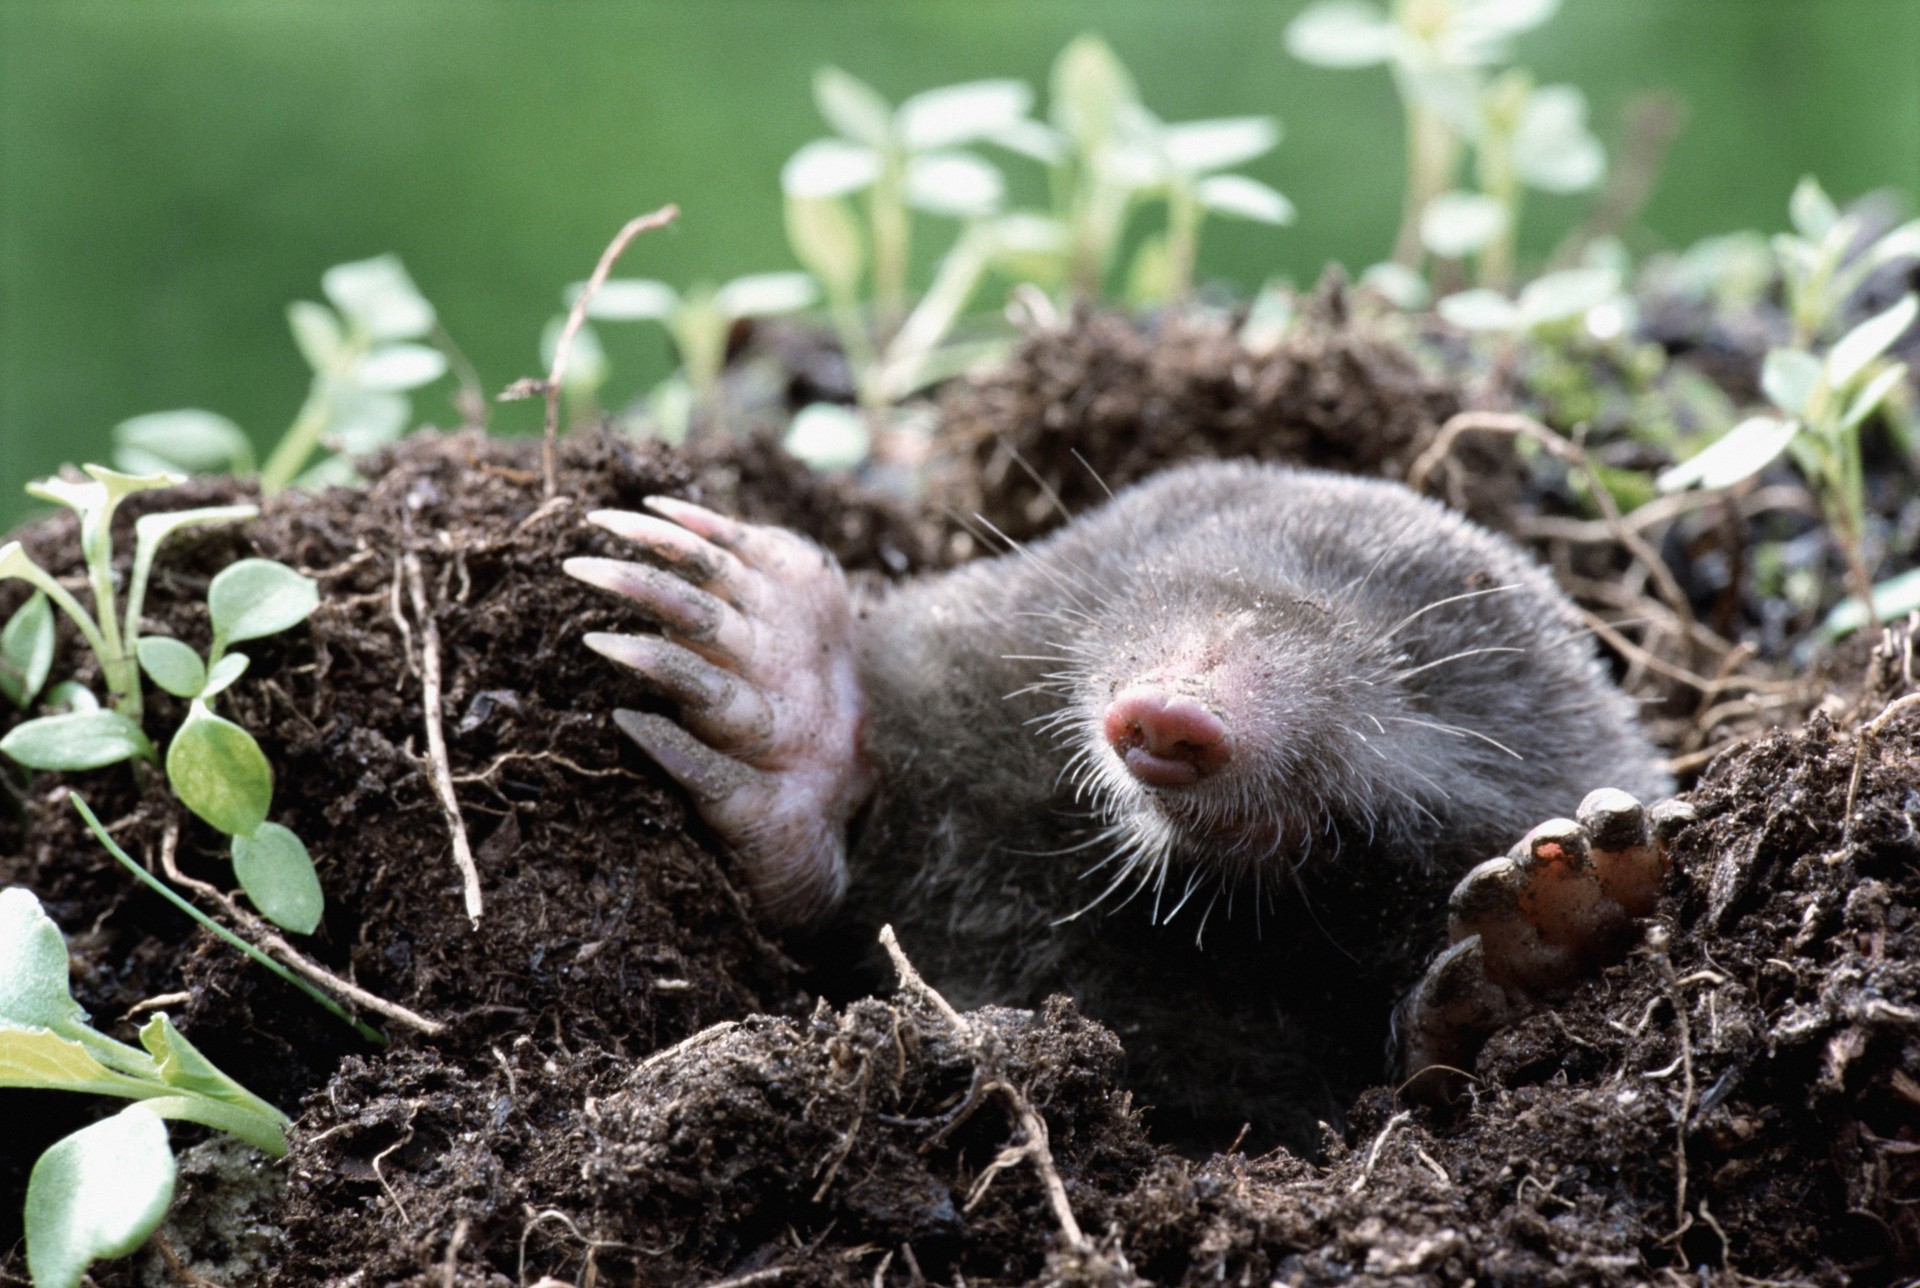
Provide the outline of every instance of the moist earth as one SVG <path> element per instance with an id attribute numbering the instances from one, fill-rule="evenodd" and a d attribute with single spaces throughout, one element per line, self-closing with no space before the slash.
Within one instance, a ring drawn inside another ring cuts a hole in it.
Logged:
<path id="1" fill-rule="evenodd" d="M 1173 313 L 1143 324 L 1098 315 L 1028 337 L 1001 374 L 948 389 L 929 499 L 913 505 L 812 475 L 761 440 L 676 452 L 603 434 L 561 440 L 558 499 L 545 496 L 536 445 L 467 434 L 417 436 L 361 466 L 365 488 L 273 498 L 252 524 L 180 534 L 162 556 L 147 608 L 151 627 L 204 646 L 206 581 L 235 557 L 277 557 L 321 581 L 322 604 L 307 626 L 249 646 L 254 663 L 222 710 L 257 734 L 276 772 L 274 817 L 309 840 L 330 902 L 322 929 L 301 948 L 333 972 L 442 1026 L 430 1034 L 372 1014 L 391 1042 L 377 1049 L 127 880 L 79 825 L 65 792 L 81 792 L 136 858 L 230 885 L 222 840 L 129 770 L 8 778 L 12 805 L 0 822 L 0 879 L 33 888 L 70 937 L 76 995 L 108 1032 L 130 1037 L 139 1002 L 163 996 L 182 1029 L 230 1074 L 296 1114 L 291 1158 L 278 1165 L 176 1126 L 186 1156 L 176 1216 L 141 1256 L 95 1267 L 99 1283 L 422 1284 L 1418 1283 L 1889 1282 L 1920 1270 L 1920 711 L 1894 719 L 1863 743 L 1859 728 L 1913 685 L 1911 636 L 1898 630 L 1823 664 L 1824 706 L 1802 689 L 1717 725 L 1653 932 L 1633 956 L 1489 1043 L 1460 1104 L 1429 1109 L 1382 1086 L 1325 1129 L 1318 1156 L 1176 1153 L 1124 1087 L 1121 1043 L 1062 999 L 1038 1011 L 952 1012 L 924 989 L 822 1001 L 836 966 L 769 937 L 677 789 L 610 726 L 611 708 L 658 704 L 577 642 L 584 632 L 632 627 L 621 607 L 559 575 L 563 557 L 623 553 L 581 515 L 663 491 L 810 533 L 864 576 L 936 568 L 989 545 L 972 514 L 1021 539 L 1167 462 L 1242 454 L 1403 478 L 1469 394 L 1327 290 L 1279 347 L 1251 355 L 1219 320 Z M 1504 439 L 1467 438 L 1431 486 L 1495 526 L 1525 534 L 1562 506 Z M 47 1143 L 111 1107 L 56 1093 L 4 1092 L 0 1274 L 24 1282 L 16 1216 L 30 1163 Z M 415 559 L 437 638 L 449 770 L 480 874 L 484 912 L 471 924 L 427 755 L 421 680 L 430 636 L 405 582 Z M 222 479 L 130 499 L 123 514 L 236 500 L 246 487 Z M 53 518 L 20 534 L 44 567 L 76 572 L 75 525 Z M 1623 662 L 1625 680 L 1677 720 L 1673 678 Z M 97 680 L 63 623 L 56 673 Z M 157 693 L 150 728 L 169 731 L 184 712 Z"/>

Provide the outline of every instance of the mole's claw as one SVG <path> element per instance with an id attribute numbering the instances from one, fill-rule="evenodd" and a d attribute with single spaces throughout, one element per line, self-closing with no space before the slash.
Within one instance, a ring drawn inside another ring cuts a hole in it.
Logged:
<path id="1" fill-rule="evenodd" d="M 680 726 L 664 716 L 618 708 L 613 714 L 614 723 L 696 798 L 704 815 L 713 807 L 723 807 L 751 786 L 755 772 L 747 765 L 705 745 Z"/>
<path id="2" fill-rule="evenodd" d="M 752 653 L 753 627 L 732 605 L 668 572 L 645 564 L 595 557 L 574 557 L 563 561 L 563 572 L 585 583 L 633 599 L 666 628 L 707 656 L 731 662 L 743 661 Z"/>
<path id="3" fill-rule="evenodd" d="M 719 593 L 738 604 L 739 600 L 727 590 L 745 576 L 745 570 L 735 556 L 689 529 L 653 515 L 617 510 L 597 510 L 586 515 L 588 521 L 615 535 L 639 545 L 677 575 L 702 586 L 719 583 Z"/>
<path id="4" fill-rule="evenodd" d="M 640 673 L 680 706 L 683 723 L 700 739 L 731 756 L 750 762 L 774 738 L 774 711 L 766 695 L 739 675 L 712 664 L 686 648 L 654 636 L 634 636 L 597 632 L 585 635 L 582 642 L 599 654 Z"/>
<path id="5" fill-rule="evenodd" d="M 1637 923 L 1653 911 L 1668 864 L 1665 841 L 1693 812 L 1672 802 L 1650 811 L 1629 794 L 1611 789 L 1593 792 L 1580 804 L 1577 820 L 1555 819 L 1539 825 L 1505 856 L 1480 863 L 1459 882 L 1450 896 L 1448 926 L 1453 946 L 1432 962 L 1426 975 L 1403 1002 L 1396 1024 L 1408 1070 L 1416 1072 L 1428 1064 L 1465 1065 L 1493 1031 L 1621 956 L 1637 934 Z"/>

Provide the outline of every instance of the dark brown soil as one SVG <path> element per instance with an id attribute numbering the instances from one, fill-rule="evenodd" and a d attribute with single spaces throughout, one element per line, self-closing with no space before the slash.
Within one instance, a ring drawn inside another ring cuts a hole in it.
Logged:
<path id="1" fill-rule="evenodd" d="M 1260 359 L 1238 350 L 1224 324 L 1169 316 L 1146 330 L 1105 317 L 1032 339 L 1004 376 L 950 393 L 940 500 L 917 514 L 814 476 L 752 443 L 686 457 L 608 437 L 564 441 L 560 497 L 545 503 L 533 446 L 466 435 L 415 438 L 365 467 L 367 489 L 274 499 L 256 523 L 175 538 L 149 600 L 151 625 L 202 644 L 207 578 L 246 553 L 282 558 L 321 580 L 323 604 L 307 626 L 259 643 L 225 710 L 260 735 L 278 778 L 274 815 L 309 840 L 330 901 L 308 953 L 361 986 L 448 1026 L 434 1037 L 383 1021 L 393 1045 L 376 1049 L 131 885 L 80 828 L 62 789 L 83 792 L 134 855 L 154 862 L 173 831 L 187 872 L 227 885 L 221 840 L 124 769 L 19 783 L 19 807 L 0 823 L 0 879 L 30 885 L 71 937 L 77 994 L 107 1029 L 145 997 L 188 991 L 181 1025 L 225 1069 L 299 1115 L 282 1194 L 265 1191 L 225 1225 L 185 1214 L 166 1231 L 170 1253 L 225 1283 L 590 1284 L 1335 1283 L 1885 1282 L 1920 1272 L 1920 712 L 1893 721 L 1870 746 L 1822 717 L 1720 756 L 1692 794 L 1700 819 L 1677 839 L 1677 867 L 1649 945 L 1568 1000 L 1498 1036 L 1480 1058 L 1471 1102 L 1440 1114 L 1374 1090 L 1328 1132 L 1323 1156 L 1182 1158 L 1155 1141 L 1153 1115 L 1122 1089 L 1118 1040 L 1069 1006 L 949 1016 L 919 993 L 832 1006 L 813 1001 L 805 967 L 759 930 L 720 853 L 666 779 L 610 728 L 607 711 L 651 699 L 577 644 L 582 632 L 627 622 L 617 606 L 558 575 L 564 556 L 614 550 L 580 516 L 663 489 L 814 533 L 854 569 L 893 575 L 954 556 L 952 513 L 981 513 L 1015 536 L 1046 525 L 1049 487 L 1072 510 L 1174 458 L 1244 453 L 1398 476 L 1463 395 L 1323 296 L 1318 319 Z M 486 910 L 472 927 L 423 752 L 421 629 L 399 567 L 417 557 L 439 638 L 450 767 L 479 867 Z M 75 1097 L 9 1092 L 0 1209 L 10 1221 L 37 1150 L 96 1110 Z M 1855 723 L 1913 686 L 1911 638 L 1896 633 L 1876 661 L 1833 665 Z M 1522 506 L 1535 484 L 1497 440 L 1458 469 L 1480 507 Z M 74 569 L 74 527 L 56 519 L 23 534 L 47 567 Z M 196 1153 L 181 1203 L 252 1191 Z M 201 482 L 128 511 L 233 497 L 231 482 Z M 139 1258 L 97 1270 L 103 1283 L 169 1272 Z M 181 713 L 160 699 L 149 727 L 168 730 Z M 89 679 L 64 635 L 59 664 Z"/>

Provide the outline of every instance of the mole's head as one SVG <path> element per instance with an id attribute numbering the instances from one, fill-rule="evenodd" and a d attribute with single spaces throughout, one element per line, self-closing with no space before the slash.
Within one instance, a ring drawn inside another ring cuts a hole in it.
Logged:
<path id="1" fill-rule="evenodd" d="M 1069 770 L 1074 789 L 1105 826 L 1110 852 L 1117 856 L 1114 889 L 1122 895 L 1137 883 L 1158 886 L 1170 868 L 1231 881 L 1256 875 L 1268 885 L 1347 836 L 1410 826 L 1429 809 L 1421 778 L 1418 730 L 1407 727 L 1405 699 L 1395 678 L 1407 662 L 1393 643 L 1352 617 L 1335 598 L 1277 585 L 1258 586 L 1234 572 L 1202 578 L 1139 577 L 1086 618 L 1073 653 L 1080 665 L 1065 678 L 1069 699 L 1055 726 L 1073 747 Z"/>

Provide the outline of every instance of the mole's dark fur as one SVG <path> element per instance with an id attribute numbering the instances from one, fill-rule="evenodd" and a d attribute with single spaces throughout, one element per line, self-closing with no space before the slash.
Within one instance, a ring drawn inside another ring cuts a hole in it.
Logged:
<path id="1" fill-rule="evenodd" d="M 1296 1143 L 1311 1143 L 1314 1120 L 1336 1121 L 1349 1094 L 1378 1080 L 1391 1005 L 1442 941 L 1446 891 L 1464 871 L 1603 785 L 1655 798 L 1671 788 L 1625 697 L 1607 679 L 1575 609 L 1516 547 L 1397 485 L 1329 474 L 1236 464 L 1201 464 L 1167 472 L 1022 551 L 894 590 L 861 604 L 858 643 L 868 722 L 864 744 L 881 784 L 849 838 L 851 881 L 842 925 L 891 921 L 916 965 L 957 1005 L 1034 1004 L 1061 990 L 1120 1033 L 1130 1054 L 1132 1083 L 1159 1123 L 1221 1147 L 1243 1121 Z M 1152 786 L 1130 773 L 1102 725 L 1117 693 L 1143 681 L 1220 713 L 1231 735 L 1229 762 L 1190 785 Z"/>

